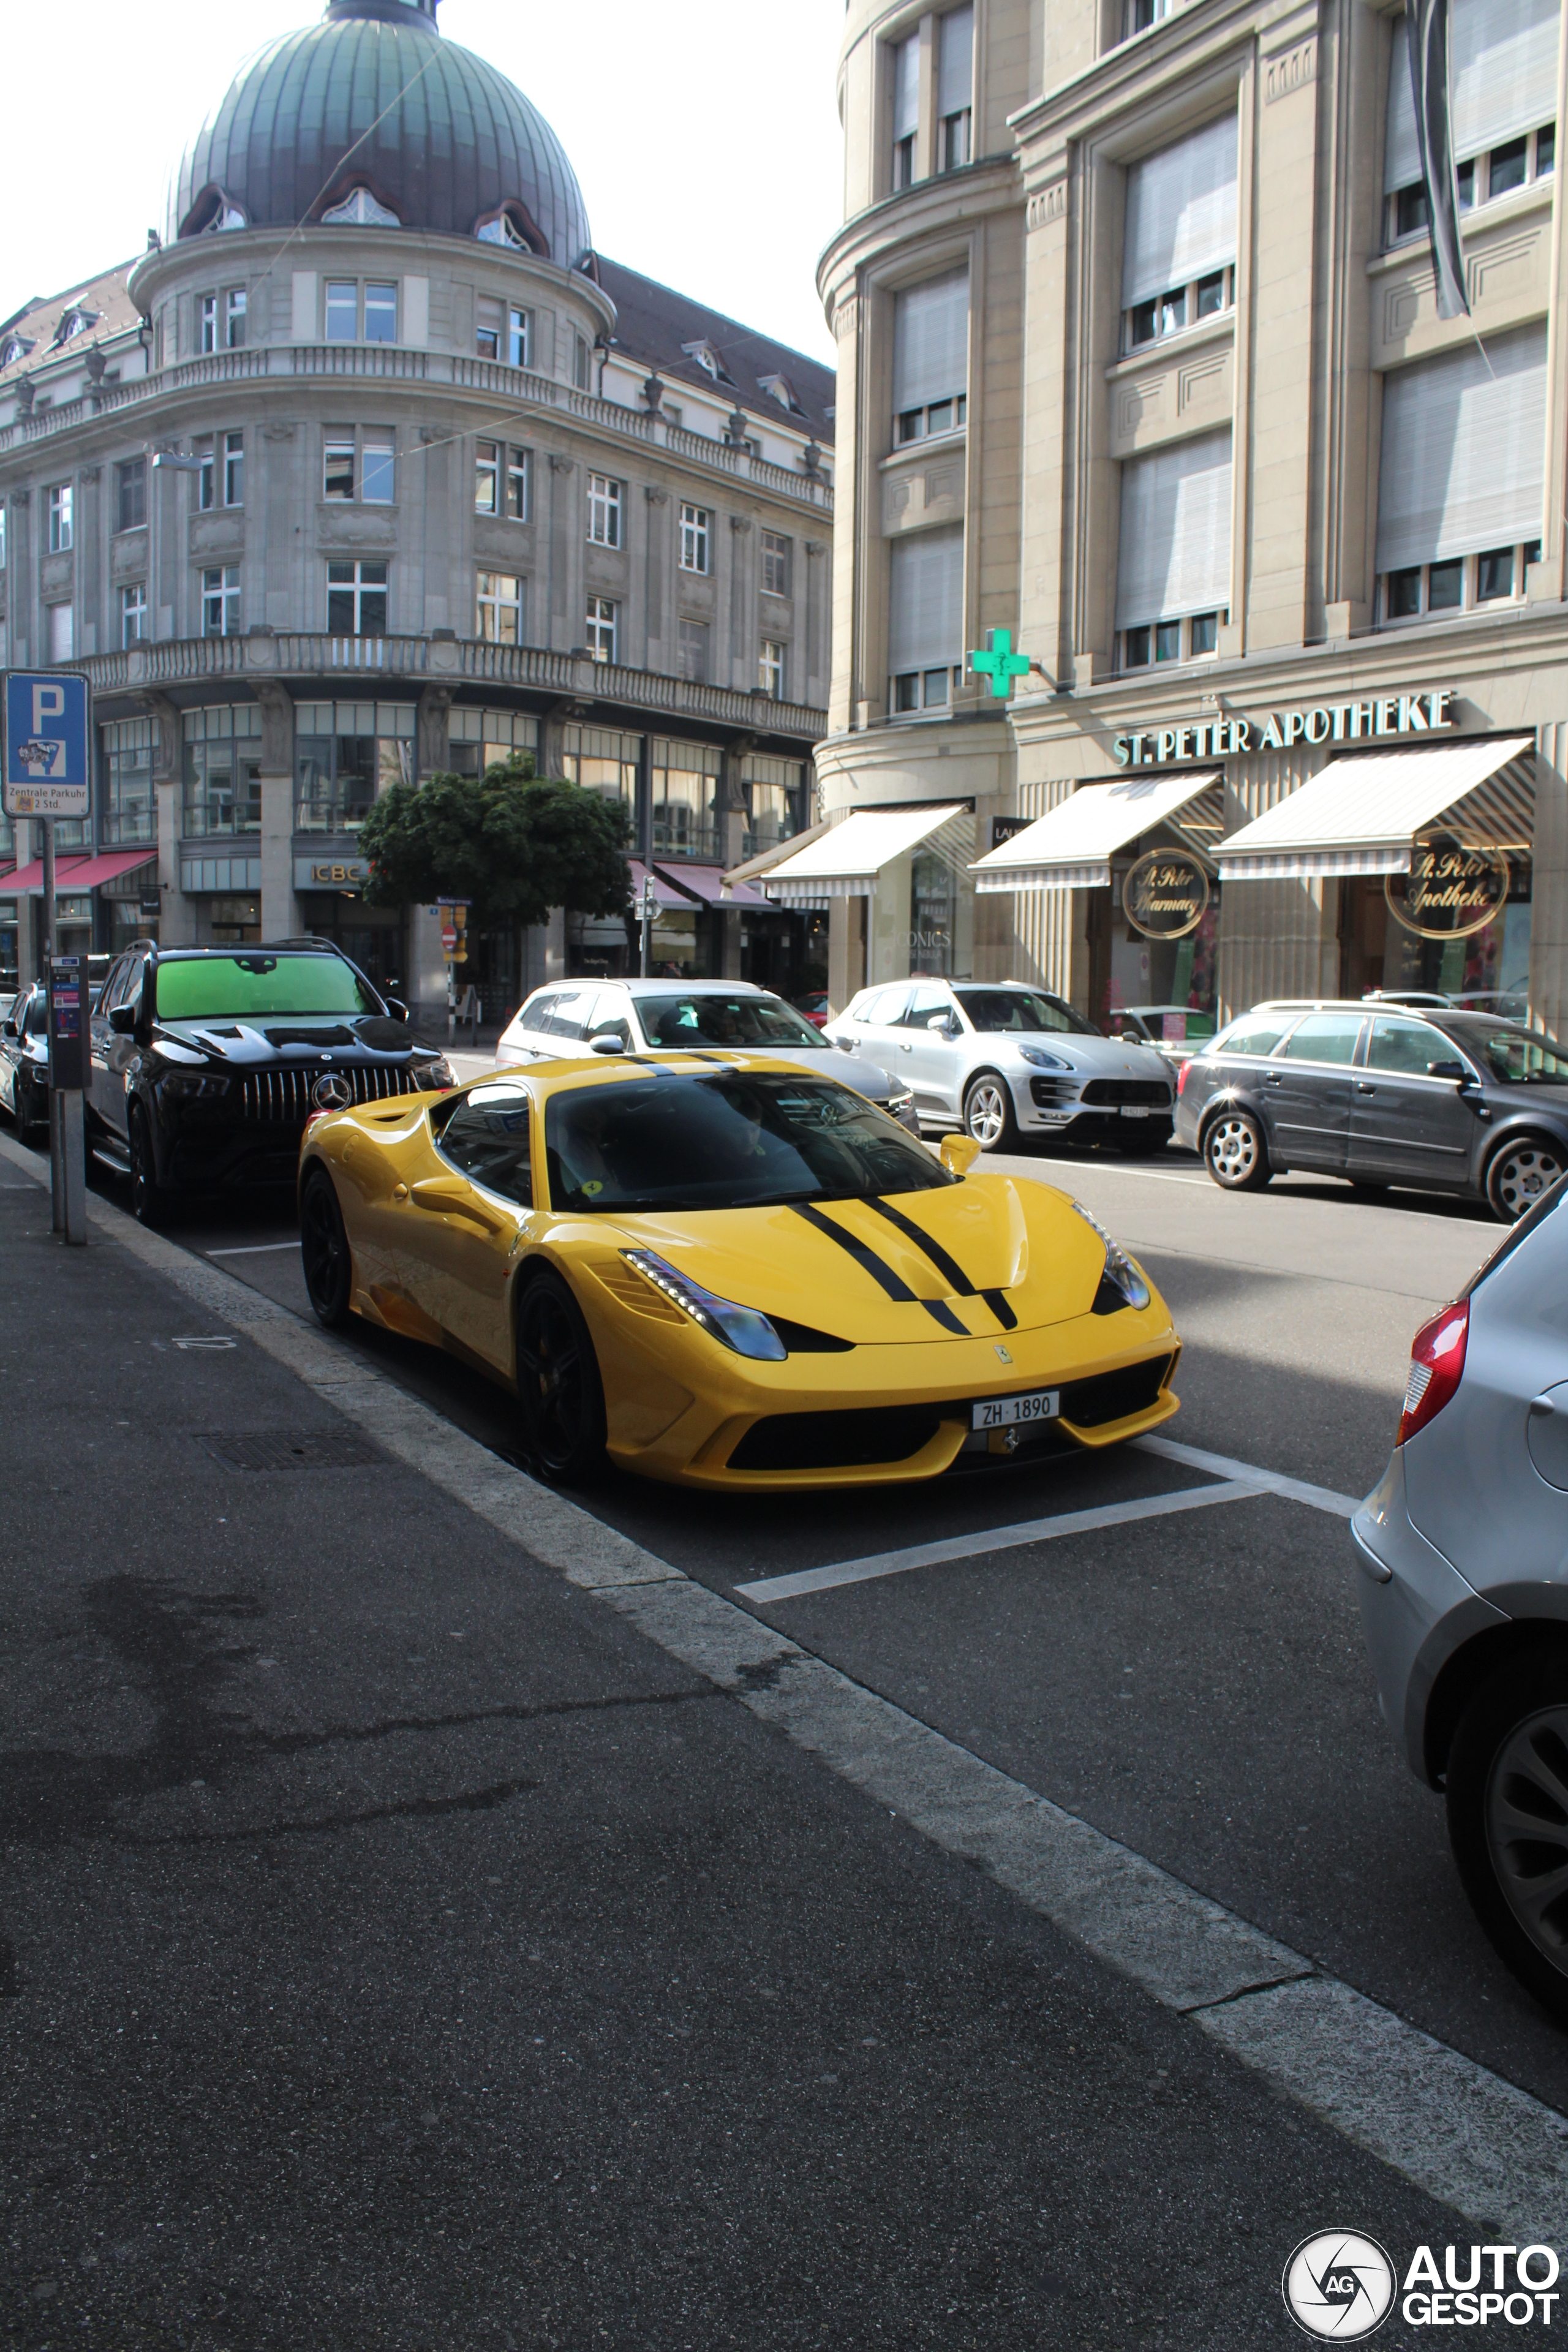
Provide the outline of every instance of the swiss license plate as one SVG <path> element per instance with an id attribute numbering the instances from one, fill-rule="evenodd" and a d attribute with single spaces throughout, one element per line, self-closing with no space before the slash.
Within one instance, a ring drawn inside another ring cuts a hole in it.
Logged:
<path id="1" fill-rule="evenodd" d="M 1144 1105 L 1122 1105 L 1120 1109 L 1120 1116 L 1125 1118 L 1142 1119 L 1150 1116 L 1149 1107 Z"/>
<path id="2" fill-rule="evenodd" d="M 1046 1421 L 1059 1416 L 1059 1391 L 1052 1391 L 981 1401 L 973 1407 L 973 1427 L 977 1430 L 988 1430 L 1014 1424 Z"/>

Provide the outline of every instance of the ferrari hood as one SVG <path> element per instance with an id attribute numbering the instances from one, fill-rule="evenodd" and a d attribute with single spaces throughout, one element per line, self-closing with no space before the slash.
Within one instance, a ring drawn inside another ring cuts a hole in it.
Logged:
<path id="1" fill-rule="evenodd" d="M 952 1187 L 876 1199 L 615 1219 L 620 1247 L 647 1247 L 720 1296 L 858 1344 L 920 1343 L 966 1333 L 994 1336 L 996 1327 L 1037 1328 L 1087 1313 L 1105 1266 L 1104 1243 L 1065 1195 L 1042 1184 L 983 1174 Z"/>

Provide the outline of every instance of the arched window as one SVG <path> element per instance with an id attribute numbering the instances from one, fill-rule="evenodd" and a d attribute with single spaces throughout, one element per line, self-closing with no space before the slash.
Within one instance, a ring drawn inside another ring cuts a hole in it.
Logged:
<path id="1" fill-rule="evenodd" d="M 248 226 L 247 215 L 219 185 L 209 184 L 197 196 L 179 227 L 178 236 L 183 238 L 200 235 L 242 229 Z"/>
<path id="2" fill-rule="evenodd" d="M 401 226 L 400 215 L 377 199 L 368 185 L 362 183 L 354 186 L 346 196 L 322 212 L 321 218 L 323 224 L 392 226 Z"/>
<path id="3" fill-rule="evenodd" d="M 476 221 L 473 233 L 477 238 L 517 251 L 536 253 L 549 258 L 548 241 L 539 229 L 527 207 L 519 199 L 508 199 Z"/>

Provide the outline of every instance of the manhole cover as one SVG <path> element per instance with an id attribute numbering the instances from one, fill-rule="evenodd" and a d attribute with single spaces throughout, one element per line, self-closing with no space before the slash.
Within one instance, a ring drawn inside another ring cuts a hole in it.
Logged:
<path id="1" fill-rule="evenodd" d="M 229 1469 L 251 1472 L 355 1467 L 381 1464 L 386 1458 L 366 1440 L 350 1432 L 320 1432 L 264 1431 L 232 1433 L 198 1433 L 195 1440 L 212 1457 Z"/>

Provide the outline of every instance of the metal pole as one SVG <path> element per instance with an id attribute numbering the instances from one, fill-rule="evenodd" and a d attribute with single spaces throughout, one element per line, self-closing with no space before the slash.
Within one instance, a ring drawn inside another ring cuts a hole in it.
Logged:
<path id="1" fill-rule="evenodd" d="M 649 977 L 651 926 L 654 909 L 654 887 L 651 879 L 646 879 L 641 899 L 640 977 Z"/>
<path id="2" fill-rule="evenodd" d="M 47 992 L 51 987 L 56 926 L 56 850 L 54 817 L 45 816 L 40 820 L 43 831 L 43 875 L 41 973 Z M 48 1112 L 52 1226 L 55 1232 L 64 1232 L 67 1223 L 65 1168 L 61 1118 L 61 1096 L 51 1067 L 48 1098 Z"/>

